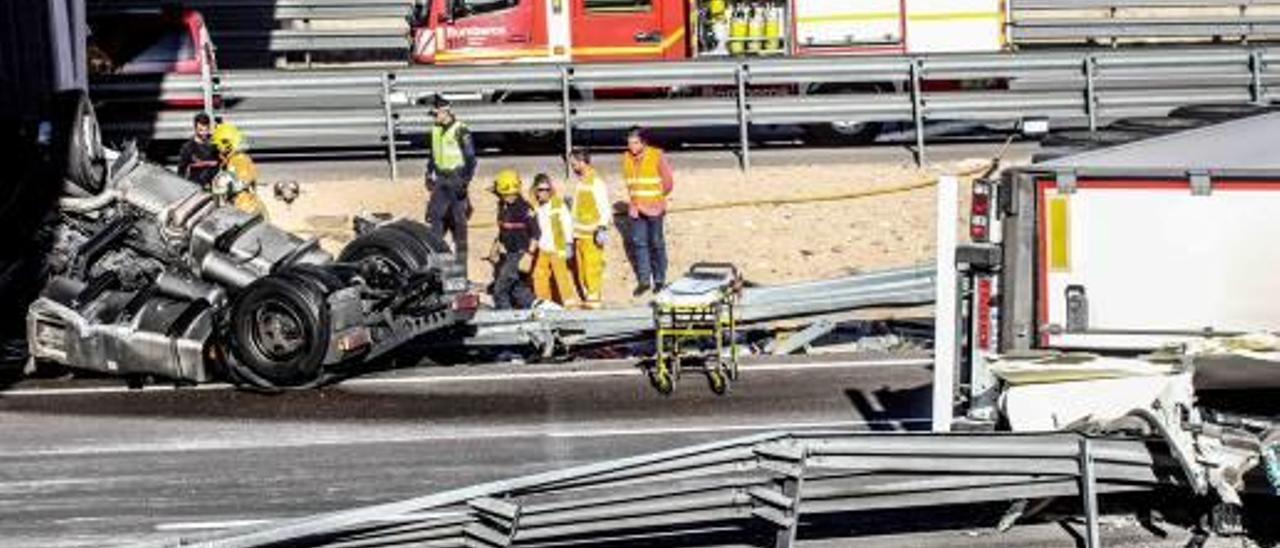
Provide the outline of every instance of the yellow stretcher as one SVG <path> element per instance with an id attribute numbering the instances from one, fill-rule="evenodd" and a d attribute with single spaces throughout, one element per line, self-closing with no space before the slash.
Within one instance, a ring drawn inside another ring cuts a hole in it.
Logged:
<path id="1" fill-rule="evenodd" d="M 735 343 L 737 314 L 743 283 L 742 277 L 735 265 L 720 263 L 697 263 L 688 272 L 658 293 L 653 302 L 656 348 L 654 367 L 649 370 L 650 381 L 657 390 L 664 394 L 671 394 L 686 364 L 697 364 L 706 375 L 712 391 L 719 395 L 727 391 L 729 382 L 738 378 L 739 354 Z"/>

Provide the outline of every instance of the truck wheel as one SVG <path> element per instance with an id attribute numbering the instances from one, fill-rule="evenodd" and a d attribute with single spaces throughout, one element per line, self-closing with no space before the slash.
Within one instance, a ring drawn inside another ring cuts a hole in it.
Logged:
<path id="1" fill-rule="evenodd" d="M 64 177 L 78 189 L 89 195 L 95 195 L 101 192 L 105 185 L 107 172 L 105 153 L 97 118 L 86 93 L 80 90 L 59 93 L 55 98 L 54 142 L 55 160 L 65 167 Z"/>
<path id="2" fill-rule="evenodd" d="M 863 145 L 872 143 L 880 133 L 882 126 L 877 122 L 837 122 L 822 124 L 805 125 L 806 140 L 813 144 L 836 146 L 848 146 Z"/>
<path id="3" fill-rule="evenodd" d="M 387 227 L 395 229 L 410 235 L 426 246 L 427 250 L 431 253 L 451 253 L 452 250 L 448 243 L 441 237 L 433 233 L 425 224 L 405 219 L 402 219 L 388 224 Z"/>
<path id="4" fill-rule="evenodd" d="M 320 380 L 324 358 L 328 352 L 330 333 L 328 306 L 318 284 L 304 283 L 292 276 L 277 274 L 262 278 L 249 285 L 234 303 L 230 315 L 230 330 L 228 343 L 234 361 L 235 375 L 240 380 L 266 389 L 304 386 Z"/>
<path id="5" fill-rule="evenodd" d="M 878 122 L 832 121 L 827 123 L 805 125 L 804 129 L 807 141 L 813 144 L 836 146 L 851 146 L 871 144 L 882 131 L 882 124 Z M 847 94 L 853 93 L 872 94 L 881 94 L 890 90 L 887 86 L 874 84 L 864 85 L 830 85 L 818 87 L 811 92 L 812 95 Z"/>
<path id="6" fill-rule="evenodd" d="M 395 223 L 379 227 L 360 236 L 347 245 L 339 255 L 339 261 L 363 265 L 366 276 L 371 286 L 379 288 L 397 288 L 403 276 L 423 268 L 427 265 L 432 252 L 429 241 L 421 239 L 410 233 L 415 229 L 407 227 L 397 227 Z"/>

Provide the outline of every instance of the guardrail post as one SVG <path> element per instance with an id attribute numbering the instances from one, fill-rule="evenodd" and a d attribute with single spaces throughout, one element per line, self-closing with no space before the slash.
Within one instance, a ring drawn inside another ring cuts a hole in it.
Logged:
<path id="1" fill-rule="evenodd" d="M 1089 437 L 1081 437 L 1079 445 L 1079 459 L 1081 478 L 1081 492 L 1083 508 L 1086 520 L 1086 548 L 1101 548 L 1098 517 L 1098 507 L 1096 487 L 1096 481 L 1091 443 Z"/>
<path id="2" fill-rule="evenodd" d="M 924 107 L 922 83 L 922 64 L 920 59 L 912 58 L 910 68 L 911 90 L 914 123 L 916 138 L 916 145 L 915 158 L 918 166 L 925 166 L 926 158 L 924 126 Z"/>
<path id="3" fill-rule="evenodd" d="M 391 97 L 393 74 L 386 71 L 382 77 L 382 100 L 383 104 L 388 157 L 390 165 L 390 174 L 392 182 L 396 182 L 398 178 L 398 164 L 396 122 Z"/>
<path id="4" fill-rule="evenodd" d="M 1085 78 L 1086 90 L 1085 105 L 1088 118 L 1088 124 L 1090 132 L 1096 132 L 1097 128 L 1097 101 L 1095 85 L 1096 69 L 1096 59 L 1092 54 L 1085 57 L 1083 67 Z"/>
<path id="5" fill-rule="evenodd" d="M 1258 50 L 1251 50 L 1249 61 L 1251 77 L 1251 98 L 1253 103 L 1261 105 L 1266 103 L 1266 94 L 1264 86 L 1263 73 L 1265 66 L 1262 52 Z"/>
<path id="6" fill-rule="evenodd" d="M 748 110 L 746 65 L 739 64 L 735 67 L 736 99 L 740 144 L 740 167 L 749 179 L 751 166 L 750 155 L 749 129 L 750 123 Z"/>
<path id="7" fill-rule="evenodd" d="M 564 157 L 565 175 L 569 178 L 570 172 L 568 160 L 573 148 L 573 127 L 572 120 L 571 85 L 572 69 L 568 66 L 560 66 L 561 83 L 562 121 L 564 136 Z"/>

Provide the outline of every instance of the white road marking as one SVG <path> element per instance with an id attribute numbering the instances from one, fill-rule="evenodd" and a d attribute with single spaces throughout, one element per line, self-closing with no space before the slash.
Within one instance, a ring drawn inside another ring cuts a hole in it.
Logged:
<path id="1" fill-rule="evenodd" d="M 410 432 L 360 437 L 353 437 L 348 433 L 336 433 L 314 437 L 290 439 L 278 436 L 247 436 L 237 439 L 220 438 L 181 442 L 135 443 L 59 448 L 45 448 L 28 451 L 0 451 L 0 458 L 58 457 L 131 453 L 183 452 L 264 449 L 280 450 L 313 447 L 353 446 L 384 443 L 407 443 L 441 441 L 466 441 L 523 438 L 590 438 L 731 432 L 756 432 L 810 430 L 839 430 L 864 429 L 875 426 L 897 426 L 928 423 L 930 419 L 926 417 L 906 417 L 892 419 L 778 423 L 751 425 L 732 425 L 715 423 L 702 425 L 619 428 L 604 424 L 594 426 L 553 425 L 549 428 L 510 428 L 499 430 L 471 429 L 436 432 Z"/>
<path id="2" fill-rule="evenodd" d="M 241 520 L 209 521 L 197 522 L 162 523 L 155 526 L 155 530 L 160 531 L 182 531 L 205 530 L 223 529 L 243 527 L 266 524 L 270 523 L 275 520 L 261 519 L 243 519 Z"/>
<path id="3" fill-rule="evenodd" d="M 498 382 L 600 378 L 634 376 L 641 374 L 635 366 L 617 369 L 594 369 L 539 372 L 535 371 L 515 371 L 499 374 L 428 375 L 422 376 L 357 378 L 344 381 L 336 386 L 343 387 L 413 385 L 422 385 L 469 382 Z M 120 386 L 72 388 L 22 389 L 0 392 L 0 398 L 11 397 L 98 395 L 144 392 L 163 392 L 197 390 L 225 390 L 234 388 L 223 382 L 188 387 L 150 386 L 138 390 Z M 931 359 L 903 359 L 899 360 L 882 360 L 792 363 L 743 364 L 742 369 L 744 375 L 755 371 L 764 371 L 768 372 L 876 368 L 898 366 L 928 366 L 933 363 Z"/>

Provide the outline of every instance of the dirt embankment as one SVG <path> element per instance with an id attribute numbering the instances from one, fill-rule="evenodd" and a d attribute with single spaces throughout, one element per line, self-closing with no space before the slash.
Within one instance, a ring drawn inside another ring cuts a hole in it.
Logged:
<path id="1" fill-rule="evenodd" d="M 755 168 L 749 181 L 735 168 L 682 169 L 675 157 L 676 189 L 671 198 L 667 234 L 672 280 L 696 261 L 723 261 L 738 264 L 750 280 L 764 284 L 820 278 L 931 261 L 934 253 L 936 178 L 939 174 L 971 172 L 985 164 L 981 158 L 920 168 L 910 164 L 832 164 Z M 296 202 L 288 206 L 266 195 L 273 221 L 297 232 L 321 237 L 324 246 L 334 252 L 350 239 L 350 216 L 360 212 L 387 212 L 421 220 L 427 193 L 420 183 L 391 183 L 382 177 L 310 183 Z M 487 160 L 473 182 L 470 278 L 483 282 L 491 278 L 491 268 L 481 259 L 494 237 L 495 198 L 487 192 L 488 181 L 501 166 Z M 636 282 L 617 226 L 608 249 L 605 301 L 619 304 L 631 301 L 630 292 Z M 626 197 L 613 162 L 597 161 L 616 203 Z M 549 165 L 548 173 L 561 173 Z M 526 184 L 534 173 L 526 173 Z"/>

